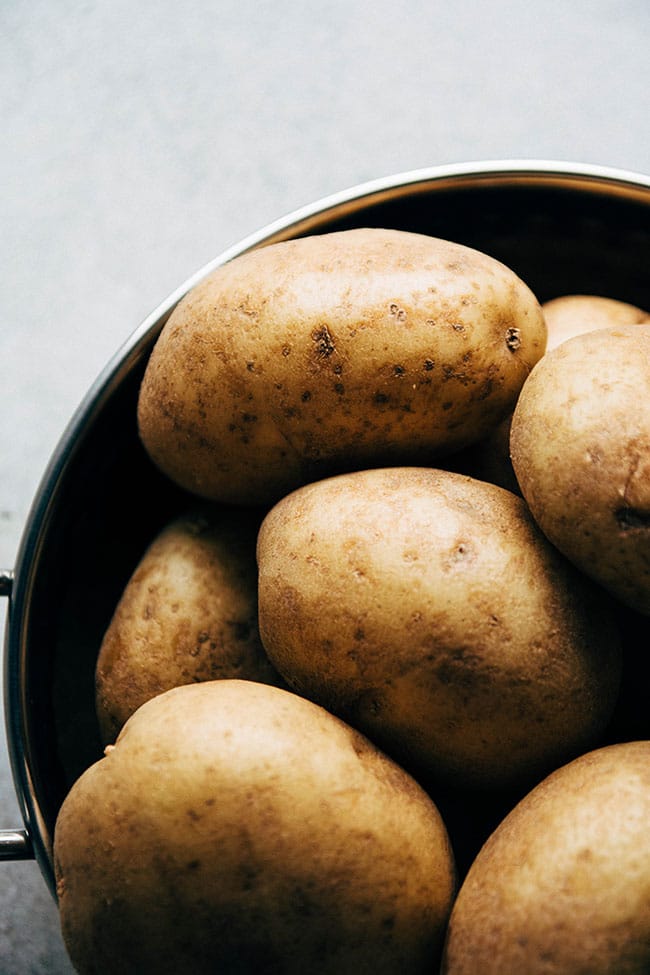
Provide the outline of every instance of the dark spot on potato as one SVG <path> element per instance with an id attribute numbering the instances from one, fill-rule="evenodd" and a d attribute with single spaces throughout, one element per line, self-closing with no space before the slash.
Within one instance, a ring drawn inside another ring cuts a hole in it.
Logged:
<path id="1" fill-rule="evenodd" d="M 406 311 L 397 304 L 398 303 L 392 302 L 389 307 L 390 314 L 395 317 L 399 321 L 405 321 L 407 316 Z"/>
<path id="2" fill-rule="evenodd" d="M 476 395 L 476 400 L 481 401 L 490 397 L 494 388 L 494 380 L 492 377 L 488 377 L 481 385 Z"/>
<path id="3" fill-rule="evenodd" d="M 345 392 L 345 388 L 343 384 L 341 383 L 337 383 L 334 385 L 334 389 L 337 394 L 341 395 Z"/>
<path id="4" fill-rule="evenodd" d="M 445 411 L 449 411 L 453 406 L 453 402 L 448 401 L 443 403 L 442 404 L 442 409 Z"/>
<path id="5" fill-rule="evenodd" d="M 312 395 L 310 390 L 306 390 L 302 393 L 301 398 L 303 402 L 306 402 L 310 400 Z"/>
<path id="6" fill-rule="evenodd" d="M 462 332 L 465 330 L 465 326 L 461 323 L 457 322 L 453 322 L 452 325 L 453 330 L 458 332 Z"/>
<path id="7" fill-rule="evenodd" d="M 312 331 L 311 336 L 316 345 L 316 353 L 319 358 L 328 358 L 336 351 L 336 347 L 334 339 L 327 326 L 324 324 Z"/>
<path id="8" fill-rule="evenodd" d="M 424 361 L 424 365 L 423 367 L 425 371 L 430 371 L 434 369 L 435 364 L 433 360 L 431 359 L 427 359 Z"/>
<path id="9" fill-rule="evenodd" d="M 194 871 L 198 870 L 201 865 L 201 861 L 197 859 L 193 859 L 187 863 L 187 870 Z"/>
<path id="10" fill-rule="evenodd" d="M 252 423 L 257 421 L 257 415 L 248 413 L 243 413 L 242 418 L 243 422 L 248 423 Z"/>
<path id="11" fill-rule="evenodd" d="M 616 510 L 615 517 L 620 529 L 624 532 L 639 529 L 646 529 L 650 528 L 650 511 L 644 511 L 629 507 L 623 507 Z"/>
<path id="12" fill-rule="evenodd" d="M 337 364 L 333 366 L 333 371 L 335 375 L 341 375 L 343 370 L 343 366 L 341 363 L 337 363 Z"/>
<path id="13" fill-rule="evenodd" d="M 505 337 L 506 345 L 511 352 L 514 352 L 518 350 L 521 344 L 520 330 L 515 327 L 511 327 L 506 330 Z"/>
<path id="14" fill-rule="evenodd" d="M 282 354 L 284 357 L 288 357 L 290 355 L 291 351 L 290 347 L 286 345 L 282 347 Z"/>
<path id="15" fill-rule="evenodd" d="M 365 632 L 362 628 L 358 628 L 355 632 L 354 635 L 354 639 L 357 641 L 363 641 L 365 638 Z"/>
<path id="16" fill-rule="evenodd" d="M 389 400 L 389 396 L 383 392 L 377 391 L 374 395 L 373 399 L 376 404 L 386 404 Z"/>
<path id="17" fill-rule="evenodd" d="M 396 376 L 400 376 L 404 375 L 405 371 L 405 368 L 401 365 L 394 365 L 393 370 L 394 375 Z"/>
<path id="18" fill-rule="evenodd" d="M 250 361 L 246 363 L 246 368 L 249 372 L 253 372 L 255 369 L 255 365 L 253 361 Z"/>

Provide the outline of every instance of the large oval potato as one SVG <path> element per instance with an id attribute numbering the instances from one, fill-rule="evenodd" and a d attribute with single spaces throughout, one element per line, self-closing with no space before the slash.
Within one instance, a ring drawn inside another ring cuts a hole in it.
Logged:
<path id="1" fill-rule="evenodd" d="M 589 753 L 556 771 L 524 798 L 496 829 L 475 860 L 457 896 L 450 922 L 442 972 L 447 975 L 646 975 L 650 969 L 650 844 L 647 826 L 650 820 L 650 741 L 640 741 L 609 746 Z"/>
<path id="2" fill-rule="evenodd" d="M 455 886 L 454 862 L 444 823 L 431 799 L 408 775 L 359 734 L 321 708 L 285 690 L 248 681 L 226 680 L 181 686 L 150 700 L 129 719 L 115 745 L 77 781 L 65 800 L 56 823 L 54 851 L 62 930 L 71 959 L 80 975 L 372 975 L 427 975 L 437 969 Z"/>
<path id="3" fill-rule="evenodd" d="M 267 503 L 299 485 L 329 473 L 448 452 L 477 439 L 511 410 L 526 375 L 545 350 L 546 329 L 540 306 L 526 285 L 503 264 L 468 247 L 420 234 L 369 227 L 291 240 L 249 252 L 216 269 L 183 299 L 168 320 L 152 352 L 141 388 L 138 407 L 140 436 L 150 456 L 165 473 L 193 493 L 216 500 Z"/>
<path id="4" fill-rule="evenodd" d="M 96 711 L 103 742 L 112 743 L 127 719 L 145 700 L 178 685 L 221 678 L 241 678 L 282 685 L 283 681 L 272 666 L 260 642 L 257 621 L 257 572 L 255 546 L 260 516 L 249 509 L 225 511 L 206 505 L 187 511 L 164 527 L 146 550 L 126 586 L 102 640 L 96 666 Z"/>
<path id="5" fill-rule="evenodd" d="M 307 485 L 281 500 L 264 518 L 258 539 L 260 636 L 272 661 L 293 688 L 338 713 L 409 767 L 460 786 L 505 786 L 537 776 L 596 741 L 613 709 L 619 682 L 620 642 L 605 598 L 550 545 L 534 523 L 523 500 L 498 487 L 445 471 L 413 468 L 396 468 L 349 473 Z"/>
<path id="6" fill-rule="evenodd" d="M 650 326 L 631 325 L 597 330 L 573 337 L 548 353 L 533 370 L 521 392 L 513 418 L 510 443 L 513 466 L 523 495 L 545 535 L 577 566 L 631 608 L 650 615 L 650 365 Z"/>

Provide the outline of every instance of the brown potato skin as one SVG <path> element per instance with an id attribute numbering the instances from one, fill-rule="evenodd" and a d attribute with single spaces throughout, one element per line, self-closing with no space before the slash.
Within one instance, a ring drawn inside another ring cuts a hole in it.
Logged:
<path id="1" fill-rule="evenodd" d="M 284 686 L 284 682 L 269 661 L 260 641 L 257 620 L 257 572 L 255 546 L 261 515 L 248 509 L 221 511 L 217 506 L 203 505 L 190 509 L 165 526 L 147 549 L 126 586 L 104 636 L 96 665 L 96 710 L 103 744 L 112 743 L 128 718 L 144 702 L 159 693 L 182 684 L 224 678 L 241 678 Z"/>
<path id="2" fill-rule="evenodd" d="M 647 407 L 650 390 L 650 326 L 632 325 L 597 330 L 576 336 L 549 352 L 533 371 L 521 392 L 513 418 L 510 443 L 513 466 L 523 495 L 543 532 L 576 566 L 628 606 L 646 615 L 650 614 L 650 412 Z"/>
<path id="3" fill-rule="evenodd" d="M 650 314 L 638 307 L 616 299 L 593 295 L 569 294 L 550 299 L 541 305 L 547 327 L 547 338 L 546 353 L 573 336 L 597 329 L 622 325 L 650 323 Z M 453 469 L 496 484 L 516 493 L 521 493 L 510 459 L 510 428 L 512 420 L 511 414 L 484 438 L 461 453 L 455 462 Z"/>
<path id="4" fill-rule="evenodd" d="M 559 296 L 543 303 L 542 308 L 548 331 L 547 352 L 576 335 L 600 328 L 606 328 L 622 325 L 650 323 L 650 313 L 636 306 L 610 297 L 595 295 L 573 294 Z"/>
<path id="5" fill-rule="evenodd" d="M 456 899 L 450 922 L 442 971 L 443 975 L 515 975 L 645 975 L 650 969 L 650 845 L 647 838 L 650 819 L 650 741 L 636 741 L 604 747 L 586 754 L 553 773 L 522 800 L 492 834 L 474 862 Z"/>
<path id="6" fill-rule="evenodd" d="M 299 485 L 339 471 L 449 452 L 477 439 L 511 410 L 526 375 L 545 350 L 546 328 L 540 306 L 526 285 L 509 269 L 487 255 L 461 245 L 420 234 L 376 228 L 363 228 L 281 242 L 249 252 L 216 269 L 191 290 L 172 313 L 151 354 L 139 395 L 138 419 L 141 438 L 152 459 L 169 477 L 197 495 L 219 501 L 268 504 Z"/>
<path id="7" fill-rule="evenodd" d="M 54 850 L 61 923 L 65 943 L 79 975 L 299 975 L 427 975 L 437 969 L 456 882 L 453 859 L 444 824 L 433 802 L 414 780 L 356 732 L 318 706 L 287 691 L 249 681 L 223 680 L 179 687 L 150 700 L 129 719 L 114 747 L 76 782 L 64 802 L 56 824 Z"/>
<path id="8" fill-rule="evenodd" d="M 264 518 L 258 540 L 260 634 L 267 653 L 290 686 L 339 714 L 416 773 L 462 788 L 510 787 L 536 777 L 595 742 L 612 712 L 619 684 L 620 643 L 607 600 L 548 543 L 533 521 L 523 500 L 496 486 L 446 471 L 421 468 L 392 468 L 350 473 L 302 487 L 278 503 Z"/>

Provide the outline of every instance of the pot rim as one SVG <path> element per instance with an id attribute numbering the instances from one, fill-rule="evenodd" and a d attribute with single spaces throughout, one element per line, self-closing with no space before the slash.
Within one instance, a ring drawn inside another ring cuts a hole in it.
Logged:
<path id="1" fill-rule="evenodd" d="M 22 859 L 34 855 L 50 888 L 55 896 L 50 836 L 41 814 L 28 759 L 28 734 L 25 719 L 27 707 L 23 634 L 28 617 L 34 573 L 43 541 L 44 529 L 53 512 L 58 486 L 92 421 L 144 353 L 152 336 L 160 329 L 183 296 L 215 268 L 256 247 L 315 231 L 335 213 L 350 214 L 384 198 L 452 187 L 473 186 L 477 183 L 554 185 L 637 198 L 650 203 L 650 175 L 605 165 L 542 159 L 516 158 L 442 164 L 413 169 L 361 182 L 293 210 L 248 235 L 209 261 L 166 297 L 127 338 L 95 379 L 69 420 L 49 460 L 30 507 L 18 549 L 14 571 L 4 573 L 5 585 L 0 595 L 7 595 L 9 603 L 5 627 L 4 676 L 5 726 L 14 785 L 25 829 L 0 831 L 0 859 Z"/>

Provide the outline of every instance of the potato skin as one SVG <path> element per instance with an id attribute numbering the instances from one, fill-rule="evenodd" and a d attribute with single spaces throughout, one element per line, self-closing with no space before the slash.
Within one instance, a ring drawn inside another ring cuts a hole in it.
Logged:
<path id="1" fill-rule="evenodd" d="M 546 353 L 573 336 L 597 329 L 622 325 L 650 323 L 650 313 L 623 301 L 603 296 L 575 294 L 567 294 L 546 301 L 541 305 L 547 328 Z M 510 459 L 510 428 L 512 420 L 511 414 L 484 438 L 461 453 L 455 461 L 453 469 L 498 485 L 516 493 L 521 493 Z"/>
<path id="2" fill-rule="evenodd" d="M 584 572 L 628 606 L 644 614 L 650 614 L 650 412 L 647 407 L 650 390 L 650 326 L 632 325 L 596 330 L 571 339 L 549 352 L 533 371 L 521 392 L 513 418 L 510 443 L 513 466 L 522 492 L 538 524 L 553 543 Z"/>
<path id="3" fill-rule="evenodd" d="M 547 327 L 548 335 L 546 351 L 550 350 L 573 336 L 597 329 L 625 325 L 650 323 L 650 313 L 632 304 L 604 296 L 577 294 L 570 294 L 556 297 L 543 303 L 542 308 Z"/>
<path id="4" fill-rule="evenodd" d="M 650 741 L 637 741 L 604 747 L 582 756 L 550 775 L 521 801 L 492 834 L 471 867 L 456 900 L 450 922 L 442 969 L 443 975 L 509 975 L 513 973 L 543 975 L 645 975 L 650 969 L 650 846 L 647 835 L 650 818 Z"/>
<path id="5" fill-rule="evenodd" d="M 258 540 L 260 636 L 270 658 L 291 687 L 344 717 L 413 771 L 461 787 L 506 787 L 536 777 L 593 743 L 611 714 L 619 683 L 620 645 L 607 601 L 549 544 L 534 523 L 523 500 L 498 487 L 446 471 L 420 468 L 392 468 L 350 473 L 305 486 L 280 501 L 264 518 Z"/>
<path id="6" fill-rule="evenodd" d="M 216 269 L 180 302 L 161 333 L 150 358 L 139 395 L 138 418 L 141 439 L 154 462 L 171 478 L 195 494 L 215 500 L 266 504 L 301 484 L 352 467 L 376 466 L 453 450 L 478 438 L 511 410 L 526 375 L 545 350 L 546 328 L 540 306 L 526 285 L 509 269 L 487 255 L 461 245 L 420 234 L 374 228 L 362 228 L 282 242 L 249 252 Z"/>
<path id="7" fill-rule="evenodd" d="M 215 506 L 205 505 L 190 509 L 165 526 L 149 546 L 127 584 L 103 638 L 96 666 L 96 710 L 103 744 L 112 743 L 129 716 L 149 698 L 178 685 L 220 678 L 240 678 L 281 685 L 285 684 L 271 664 L 260 642 L 257 621 L 257 572 L 255 546 L 261 515 L 248 509 L 222 511 Z"/>
<path id="8" fill-rule="evenodd" d="M 249 681 L 223 680 L 174 688 L 144 704 L 126 724 L 114 747 L 76 782 L 64 802 L 56 824 L 54 850 L 62 931 L 70 956 L 80 975 L 290 975 L 401 975 L 436 971 L 455 886 L 454 865 L 446 830 L 434 804 L 416 782 L 357 733 L 319 707 L 287 691 Z"/>

